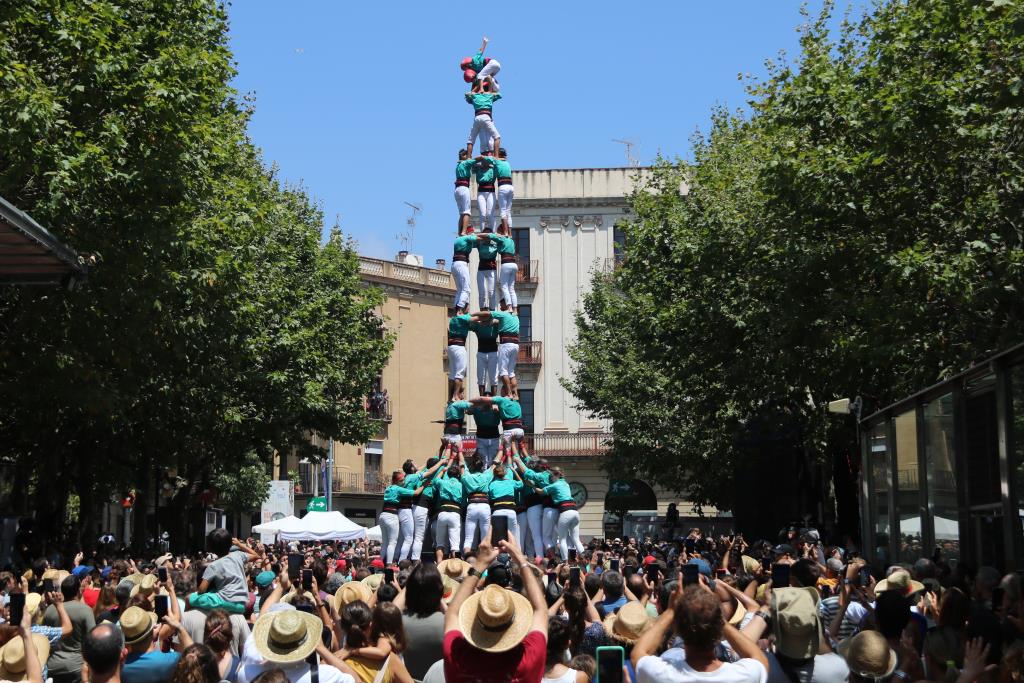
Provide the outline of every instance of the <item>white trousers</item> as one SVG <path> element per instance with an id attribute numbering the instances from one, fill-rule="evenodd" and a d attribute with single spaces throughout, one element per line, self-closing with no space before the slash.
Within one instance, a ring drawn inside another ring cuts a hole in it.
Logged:
<path id="1" fill-rule="evenodd" d="M 514 185 L 499 185 L 497 188 L 498 197 L 497 197 L 499 209 L 500 217 L 507 221 L 511 221 L 511 209 L 514 197 Z"/>
<path id="2" fill-rule="evenodd" d="M 479 137 L 480 141 L 479 151 L 493 151 L 494 138 L 501 137 L 492 119 L 489 115 L 477 115 L 474 120 L 467 143 L 469 145 L 474 144 L 474 140 Z"/>
<path id="3" fill-rule="evenodd" d="M 556 542 L 556 530 L 559 517 L 559 512 L 557 508 L 552 508 L 544 507 L 542 513 L 542 528 L 543 540 L 545 551 L 554 546 Z"/>
<path id="4" fill-rule="evenodd" d="M 443 434 L 442 437 L 446 444 L 448 443 L 461 446 L 462 442 L 462 434 Z"/>
<path id="5" fill-rule="evenodd" d="M 451 271 L 455 280 L 456 288 L 456 292 L 454 302 L 454 306 L 459 309 L 467 307 L 470 300 L 470 281 L 469 264 L 465 261 L 453 261 Z"/>
<path id="6" fill-rule="evenodd" d="M 557 525 L 557 530 L 559 551 L 563 560 L 568 559 L 568 547 L 574 547 L 578 553 L 582 554 L 584 547 L 580 539 L 579 530 L 580 518 L 577 510 L 566 510 L 559 514 Z"/>
<path id="7" fill-rule="evenodd" d="M 510 429 L 506 429 L 502 432 L 501 439 L 507 448 L 513 441 L 521 441 L 525 436 L 524 428 L 512 428 Z"/>
<path id="8" fill-rule="evenodd" d="M 468 365 L 468 353 L 465 345 L 451 345 L 447 346 L 449 371 L 448 376 L 449 380 L 464 379 Z"/>
<path id="9" fill-rule="evenodd" d="M 499 438 L 485 438 L 477 437 L 477 452 L 484 461 L 484 469 L 489 468 L 496 457 L 499 443 Z"/>
<path id="10" fill-rule="evenodd" d="M 517 525 L 518 527 L 517 542 L 521 550 L 527 555 L 527 539 L 529 535 L 527 530 L 528 524 L 528 516 L 526 511 L 517 512 Z"/>
<path id="11" fill-rule="evenodd" d="M 429 509 L 426 507 L 415 505 L 412 509 L 415 527 L 413 545 L 410 559 L 417 562 L 421 557 L 425 535 L 428 525 Z"/>
<path id="12" fill-rule="evenodd" d="M 503 301 L 514 309 L 517 308 L 517 298 L 515 290 L 515 283 L 518 271 L 517 263 L 513 262 L 510 263 L 502 262 L 500 268 L 500 279 L 501 297 Z"/>
<path id="13" fill-rule="evenodd" d="M 548 546 L 545 545 L 543 531 L 543 506 L 539 504 L 530 506 L 527 511 L 528 526 L 533 549 L 533 556 L 542 556 L 546 550 Z"/>
<path id="14" fill-rule="evenodd" d="M 452 511 L 441 511 L 438 515 L 436 521 L 435 544 L 438 548 L 442 547 L 447 551 L 458 551 L 461 534 L 461 520 L 460 513 Z"/>
<path id="15" fill-rule="evenodd" d="M 460 215 L 467 215 L 471 214 L 471 197 L 470 188 L 467 186 L 456 186 L 454 195 L 458 210 Z"/>
<path id="16" fill-rule="evenodd" d="M 502 516 L 508 518 L 508 529 L 509 535 L 515 538 L 519 541 L 519 526 L 516 510 L 507 508 L 494 511 L 491 513 L 492 520 L 497 517 Z"/>
<path id="17" fill-rule="evenodd" d="M 478 192 L 477 197 L 477 206 L 480 217 L 480 229 L 482 233 L 489 227 L 492 231 L 496 229 L 497 220 L 497 216 L 494 211 L 495 201 L 495 192 Z"/>
<path id="18" fill-rule="evenodd" d="M 496 389 L 498 385 L 498 351 L 486 352 L 477 351 L 477 380 L 478 386 L 483 386 L 486 388 Z"/>
<path id="19" fill-rule="evenodd" d="M 415 527 L 413 511 L 411 508 L 400 508 L 398 514 L 401 542 L 398 560 L 407 559 L 411 553 L 414 542 L 415 532 Z"/>
<path id="20" fill-rule="evenodd" d="M 479 531 L 480 539 L 484 539 L 489 530 L 491 511 L 488 503 L 471 503 L 467 506 L 465 528 L 465 536 L 463 544 L 463 550 L 464 554 L 477 547 L 479 542 L 474 537 L 478 529 Z"/>
<path id="21" fill-rule="evenodd" d="M 481 310 L 486 309 L 495 310 L 498 308 L 495 289 L 496 283 L 496 271 L 492 269 L 482 269 L 478 267 L 477 274 L 478 294 L 479 306 Z"/>
<path id="22" fill-rule="evenodd" d="M 516 343 L 500 343 L 498 353 L 498 374 L 502 377 L 515 377 L 515 368 L 519 351 L 519 345 Z"/>
<path id="23" fill-rule="evenodd" d="M 488 77 L 494 78 L 500 71 L 501 66 L 497 60 L 490 58 L 482 69 L 477 74 L 477 78 L 481 80 Z M 498 91 L 497 83 L 495 83 L 494 92 Z"/>
<path id="24" fill-rule="evenodd" d="M 378 517 L 378 523 L 381 527 L 382 539 L 382 552 L 386 564 L 392 563 L 395 558 L 395 551 L 397 546 L 399 533 L 399 519 L 397 514 L 389 512 L 382 512 Z"/>

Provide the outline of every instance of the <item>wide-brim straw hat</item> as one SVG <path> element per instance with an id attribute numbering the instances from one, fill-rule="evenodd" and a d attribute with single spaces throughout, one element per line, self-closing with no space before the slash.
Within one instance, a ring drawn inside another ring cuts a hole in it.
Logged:
<path id="1" fill-rule="evenodd" d="M 912 579 L 911 575 L 906 570 L 900 570 L 891 574 L 888 578 L 878 582 L 875 586 L 874 591 L 876 595 L 883 592 L 890 591 L 895 591 L 902 595 L 907 596 L 925 590 L 925 584 Z"/>
<path id="2" fill-rule="evenodd" d="M 156 591 L 157 577 L 152 574 L 147 574 L 142 576 L 141 580 L 133 588 L 131 592 L 131 597 L 135 597 L 140 594 L 143 597 L 151 597 Z"/>
<path id="3" fill-rule="evenodd" d="M 335 608 L 339 613 L 346 604 L 360 600 L 367 603 L 371 600 L 373 593 L 366 584 L 358 581 L 352 581 L 342 585 L 335 594 L 334 599 Z"/>
<path id="4" fill-rule="evenodd" d="M 362 583 L 368 587 L 372 592 L 376 592 L 383 582 L 384 576 L 383 574 L 372 574 L 362 579 Z"/>
<path id="5" fill-rule="evenodd" d="M 446 575 L 442 574 L 441 577 L 442 578 L 443 590 L 442 600 L 446 602 L 450 601 L 458 590 L 461 583 Z"/>
<path id="6" fill-rule="evenodd" d="M 605 619 L 603 623 L 606 635 L 613 640 L 631 645 L 635 643 L 639 638 L 653 623 L 653 619 L 647 614 L 646 607 L 638 601 L 631 601 L 622 606 L 617 613 L 609 614 Z"/>
<path id="7" fill-rule="evenodd" d="M 747 610 L 743 604 L 743 603 L 737 600 L 735 610 L 732 616 L 728 621 L 729 624 L 734 625 L 740 624 L 747 615 Z"/>
<path id="8" fill-rule="evenodd" d="M 460 558 L 451 558 L 441 562 L 437 566 L 438 571 L 444 576 L 448 576 L 454 579 L 460 579 L 466 576 L 470 568 L 470 564 Z"/>
<path id="9" fill-rule="evenodd" d="M 31 616 L 35 617 L 37 612 L 39 609 L 43 598 L 42 594 L 36 593 L 28 593 L 25 597 L 25 609 Z"/>
<path id="10" fill-rule="evenodd" d="M 300 593 L 293 591 L 284 596 L 281 601 L 287 604 L 291 604 L 291 603 Z M 315 597 L 312 592 L 308 591 L 304 591 L 300 594 L 310 601 L 310 602 L 315 603 Z"/>
<path id="11" fill-rule="evenodd" d="M 795 660 L 808 660 L 817 654 L 824 639 L 824 632 L 818 610 L 820 596 L 817 589 L 792 587 L 773 590 L 771 598 L 772 625 L 776 644 L 776 650 L 787 658 Z"/>
<path id="12" fill-rule="evenodd" d="M 529 601 L 518 593 L 494 585 L 490 585 L 466 599 L 459 610 L 458 618 L 462 633 L 468 642 L 477 649 L 489 652 L 504 652 L 510 650 L 522 642 L 531 627 L 533 616 L 533 608 Z"/>
<path id="13" fill-rule="evenodd" d="M 253 626 L 252 635 L 256 649 L 266 661 L 279 664 L 290 664 L 305 660 L 316 648 L 321 639 L 322 629 L 322 620 L 317 616 L 293 609 L 287 609 L 268 613 L 259 617 Z"/>
<path id="14" fill-rule="evenodd" d="M 742 567 L 745 572 L 749 574 L 756 574 L 761 568 L 761 563 L 756 559 L 746 555 L 742 555 L 741 558 Z"/>
<path id="15" fill-rule="evenodd" d="M 889 646 L 888 642 L 882 634 L 876 631 L 863 631 L 850 638 L 845 640 L 839 644 L 838 651 L 845 659 L 851 672 L 861 677 L 878 679 L 887 678 L 895 671 L 898 661 L 897 653 Z"/>
<path id="16" fill-rule="evenodd" d="M 141 641 L 149 635 L 154 629 L 157 619 L 154 612 L 144 610 L 140 607 L 134 606 L 125 610 L 118 621 L 127 646 Z"/>
<path id="17" fill-rule="evenodd" d="M 16 636 L 5 644 L 0 650 L 0 680 L 11 681 L 19 681 L 26 678 L 26 660 L 24 639 L 20 636 Z M 45 665 L 50 653 L 50 646 L 47 638 L 39 634 L 31 633 L 31 641 L 36 650 L 41 667 Z"/>

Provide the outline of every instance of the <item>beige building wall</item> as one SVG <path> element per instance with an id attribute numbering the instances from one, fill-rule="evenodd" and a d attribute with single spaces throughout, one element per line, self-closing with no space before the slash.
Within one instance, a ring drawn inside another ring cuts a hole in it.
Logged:
<path id="1" fill-rule="evenodd" d="M 449 272 L 400 262 L 361 257 L 361 272 L 365 283 L 382 288 L 387 298 L 377 313 L 384 318 L 387 330 L 395 336 L 394 348 L 382 374 L 381 389 L 387 391 L 391 419 L 379 421 L 380 429 L 368 444 L 342 444 L 335 441 L 332 509 L 341 511 L 357 522 L 372 526 L 381 505 L 383 487 L 389 483 L 391 474 L 409 457 L 420 464 L 437 450 L 442 427 L 435 422 L 443 417 L 447 388 L 443 359 L 447 338 L 447 309 L 454 294 L 454 282 Z M 308 466 L 302 493 L 296 495 L 296 508 L 305 507 L 313 491 L 323 494 L 320 466 Z M 367 447 L 381 450 L 379 471 L 367 470 Z"/>

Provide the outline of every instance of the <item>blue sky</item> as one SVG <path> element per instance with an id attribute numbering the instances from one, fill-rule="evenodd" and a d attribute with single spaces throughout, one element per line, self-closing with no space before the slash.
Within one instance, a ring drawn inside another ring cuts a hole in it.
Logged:
<path id="1" fill-rule="evenodd" d="M 411 211 L 403 201 L 422 205 L 411 249 L 431 263 L 438 257 L 449 258 L 457 219 L 452 193 L 457 148 L 464 146 L 472 120 L 458 63 L 476 50 L 483 34 L 491 39 L 487 54 L 500 59 L 503 100 L 496 104 L 495 118 L 514 169 L 626 166 L 625 149 L 612 138 L 634 138 L 641 163 L 650 163 L 658 154 L 687 157 L 691 133 L 707 126 L 713 105 L 743 106 L 746 98 L 738 73 L 764 75 L 764 59 L 798 52 L 799 2 L 787 0 L 625 2 L 528 1 L 487 6 L 428 2 L 347 2 L 343 0 L 238 0 L 230 7 L 231 45 L 240 70 L 234 86 L 256 96 L 256 112 L 249 132 L 268 162 L 278 165 L 282 179 L 302 184 L 323 208 L 328 228 L 339 215 L 343 231 L 356 239 L 363 255 L 392 258 Z M 851 1 L 838 0 L 839 13 Z M 809 3 L 815 12 L 821 0 Z"/>

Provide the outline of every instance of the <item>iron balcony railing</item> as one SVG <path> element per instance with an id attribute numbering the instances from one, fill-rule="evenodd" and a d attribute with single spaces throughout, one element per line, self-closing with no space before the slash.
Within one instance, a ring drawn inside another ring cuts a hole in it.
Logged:
<path id="1" fill-rule="evenodd" d="M 516 279 L 516 286 L 523 287 L 534 286 L 539 283 L 539 278 L 540 264 L 539 260 L 530 260 L 519 264 Z"/>
<path id="2" fill-rule="evenodd" d="M 366 410 L 372 419 L 381 421 L 390 424 L 393 418 L 390 399 L 382 396 L 371 396 L 366 400 Z"/>
<path id="3" fill-rule="evenodd" d="M 519 341 L 519 352 L 517 360 L 517 365 L 530 366 L 538 366 L 542 364 L 542 360 L 543 350 L 541 341 Z"/>
<path id="4" fill-rule="evenodd" d="M 381 473 L 372 471 L 364 472 L 355 472 L 345 469 L 335 468 L 331 484 L 331 488 L 334 494 L 382 494 L 387 485 Z M 300 463 L 298 472 L 299 478 L 296 484 L 296 494 L 311 496 L 315 493 L 318 497 L 324 495 L 324 484 L 321 466 L 310 463 Z"/>
<path id="5" fill-rule="evenodd" d="M 586 432 L 582 433 L 552 433 L 530 434 L 526 435 L 526 443 L 530 453 L 539 457 L 552 458 L 568 458 L 601 456 L 609 450 L 612 437 L 611 433 L 605 432 Z"/>

